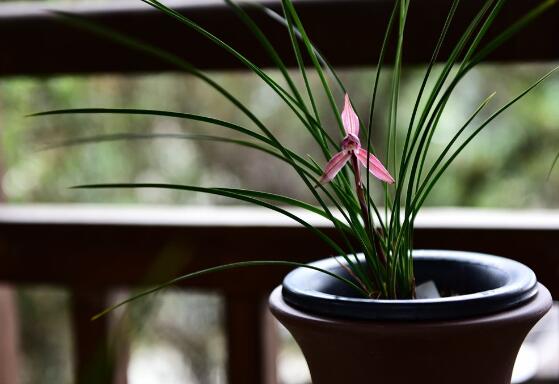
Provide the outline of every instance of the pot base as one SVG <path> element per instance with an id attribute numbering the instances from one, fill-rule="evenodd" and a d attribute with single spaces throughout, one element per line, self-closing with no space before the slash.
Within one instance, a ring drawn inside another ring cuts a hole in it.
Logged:
<path id="1" fill-rule="evenodd" d="M 438 384 L 510 384 L 513 366 L 519 349 L 528 332 L 543 315 L 551 308 L 552 300 L 550 293 L 544 286 L 538 283 L 538 292 L 533 299 L 521 306 L 491 315 L 457 320 L 404 322 L 344 320 L 313 315 L 301 311 L 287 304 L 282 297 L 281 287 L 276 288 L 270 296 L 270 307 L 274 315 L 291 333 L 299 345 L 307 361 L 314 384 L 364 383 L 395 384 L 421 383 Z"/>

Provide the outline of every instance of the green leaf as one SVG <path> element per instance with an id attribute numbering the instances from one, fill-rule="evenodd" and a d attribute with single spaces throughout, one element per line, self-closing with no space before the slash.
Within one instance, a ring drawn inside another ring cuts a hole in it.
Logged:
<path id="1" fill-rule="evenodd" d="M 316 54 L 314 47 L 309 38 L 291 0 L 282 0 L 282 5 L 284 9 L 286 19 L 291 19 L 300 33 L 308 54 L 321 81 L 325 93 L 329 101 L 331 108 L 339 127 L 342 136 L 345 136 L 342 120 L 336 103 L 320 62 Z"/>
<path id="2" fill-rule="evenodd" d="M 266 51 L 271 59 L 282 74 L 295 97 L 301 109 L 309 122 L 305 126 L 317 142 L 322 148 L 327 158 L 329 158 L 328 146 L 324 141 L 325 135 L 335 147 L 337 145 L 325 131 L 321 127 L 320 118 L 311 94 L 309 95 L 313 108 L 314 118 L 310 113 L 306 107 L 304 102 L 283 61 L 267 37 L 257 25 L 244 10 L 244 9 L 231 0 L 224 0 L 233 10 L 254 35 Z"/>
<path id="3" fill-rule="evenodd" d="M 559 152 L 555 157 L 550 168 L 546 179 L 549 180 L 554 169 L 556 165 L 559 160 Z"/>
<path id="4" fill-rule="evenodd" d="M 68 109 L 45 111 L 28 115 L 28 117 L 50 116 L 57 115 L 80 114 L 123 114 L 130 115 L 153 116 L 177 118 L 202 122 L 227 128 L 249 136 L 271 145 L 272 145 L 272 141 L 268 138 L 253 131 L 230 122 L 201 115 L 178 112 L 157 110 L 145 109 L 117 108 L 80 108 L 76 109 Z"/>
<path id="5" fill-rule="evenodd" d="M 333 81 L 337 84 L 339 88 L 342 93 L 347 93 L 346 89 L 343 83 L 337 74 L 335 69 L 328 61 L 316 46 L 312 45 L 313 49 L 316 56 L 322 66 L 328 69 L 328 74 L 332 77 Z M 281 15 L 273 10 L 259 3 L 245 3 L 245 5 L 254 7 L 260 10 L 265 14 L 275 21 L 287 28 L 289 28 L 289 23 L 286 18 Z M 301 33 L 297 28 L 293 26 L 293 31 L 296 37 L 301 41 L 304 41 Z"/>
<path id="6" fill-rule="evenodd" d="M 140 0 L 145 3 L 159 10 L 163 13 L 177 20 L 208 39 L 215 44 L 232 55 L 243 64 L 258 76 L 277 94 L 307 128 L 313 130 L 307 126 L 310 125 L 300 111 L 306 112 L 305 106 L 300 104 L 298 100 L 292 96 L 281 86 L 250 60 L 228 44 L 199 25 L 184 15 L 168 7 L 162 3 L 156 0 Z"/>
<path id="7" fill-rule="evenodd" d="M 223 87 L 208 76 L 194 67 L 192 64 L 183 60 L 177 56 L 146 43 L 125 35 L 115 30 L 70 13 L 55 11 L 54 13 L 63 21 L 78 28 L 85 30 L 127 47 L 157 58 L 176 66 L 177 68 L 193 75 L 201 80 L 220 94 L 242 112 L 246 116 L 262 131 L 272 139 L 273 136 L 266 127 L 239 99 L 235 97 Z"/>
<path id="8" fill-rule="evenodd" d="M 467 137 L 464 141 L 453 153 L 431 180 L 427 183 L 423 189 L 419 191 L 414 199 L 414 216 L 415 216 L 430 192 L 438 180 L 450 165 L 471 141 L 486 127 L 495 119 L 530 92 L 559 69 L 559 67 L 555 67 L 521 93 L 507 103 L 495 112 Z"/>
<path id="9" fill-rule="evenodd" d="M 293 159 L 316 175 L 320 175 L 322 171 L 319 167 L 314 165 L 292 151 L 284 147 L 279 146 L 272 140 L 267 137 L 233 123 L 205 116 L 192 114 L 168 111 L 141 109 L 126 109 L 104 108 L 83 108 L 81 109 L 72 109 L 56 110 L 41 112 L 29 115 L 30 117 L 41 116 L 75 114 L 124 114 L 149 116 L 170 117 L 198 121 L 230 129 L 256 139 L 279 150 L 283 149 L 288 152 Z M 282 154 L 274 152 L 265 147 L 252 143 L 251 147 L 262 150 L 286 162 L 291 165 L 293 163 Z M 83 144 L 95 141 L 95 137 L 80 138 L 74 145 Z M 140 134 L 129 133 L 123 135 L 130 135 L 129 139 L 134 139 L 133 135 L 138 135 L 137 140 L 144 137 Z M 240 144 L 239 140 L 229 140 L 234 143 Z M 222 137 L 219 141 L 225 141 Z M 71 139 L 68 145 L 72 145 Z M 114 140 L 120 139 L 115 136 Z M 179 136 L 176 138 L 187 138 Z M 199 135 L 202 136 L 210 137 L 207 135 Z M 85 141 L 81 144 L 80 140 Z M 307 173 L 308 176 L 312 175 Z"/>
<path id="10" fill-rule="evenodd" d="M 299 223 L 316 235 L 340 255 L 344 257 L 352 269 L 356 266 L 348 259 L 346 253 L 341 249 L 339 245 L 321 231 L 289 211 L 251 196 L 246 191 L 243 193 L 237 190 L 220 188 L 208 188 L 195 186 L 171 184 L 153 183 L 108 183 L 106 184 L 95 184 L 75 186 L 74 189 L 115 189 L 119 188 L 132 189 L 149 188 L 178 190 L 198 192 L 217 195 L 248 202 L 277 212 Z M 338 221 L 329 212 L 325 212 L 326 217 L 338 228 Z M 273 194 L 268 194 L 267 199 L 271 199 Z M 341 234 L 345 235 L 342 229 Z"/>
<path id="11" fill-rule="evenodd" d="M 363 289 L 351 281 L 341 276 L 320 268 L 307 264 L 289 261 L 256 260 L 258 261 L 249 261 L 232 263 L 209 268 L 180 276 L 165 283 L 150 289 L 145 290 L 137 294 L 132 296 L 121 302 L 111 306 L 99 313 L 93 316 L 91 320 L 96 320 L 104 316 L 118 308 L 131 302 L 177 284 L 184 281 L 205 275 L 233 269 L 250 267 L 265 266 L 287 266 L 300 267 L 318 271 L 338 280 L 366 297 L 368 296 L 367 292 L 363 291 Z"/>

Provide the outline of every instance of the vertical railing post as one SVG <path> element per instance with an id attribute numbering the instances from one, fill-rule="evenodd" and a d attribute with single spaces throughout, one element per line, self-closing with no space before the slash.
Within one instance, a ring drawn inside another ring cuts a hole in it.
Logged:
<path id="1" fill-rule="evenodd" d="M 19 382 L 19 374 L 20 370 L 18 358 L 18 344 L 19 334 L 18 319 L 15 300 L 15 292 L 10 286 L 0 286 L 0 384 L 15 384 Z"/>
<path id="2" fill-rule="evenodd" d="M 228 384 L 276 384 L 277 380 L 276 369 L 277 343 L 277 335 L 275 324 L 267 308 L 267 296 L 260 295 L 225 294 L 225 316 L 227 339 L 228 363 Z"/>
<path id="3" fill-rule="evenodd" d="M 15 384 L 19 382 L 19 373 L 20 369 L 19 362 L 19 353 L 18 349 L 19 343 L 19 321 L 16 303 L 16 293 L 13 287 L 6 285 L 0 285 L 0 384 Z M 0 155 L 0 180 L 4 174 L 4 159 Z M 4 202 L 5 198 L 4 192 L 0 188 L 0 202 Z M 0 147 L 3 145 L 0 139 Z"/>
<path id="4" fill-rule="evenodd" d="M 108 304 L 108 295 L 104 292 L 89 290 L 75 289 L 72 293 L 72 313 L 74 330 L 75 356 L 75 375 L 77 384 L 88 384 L 109 383 L 126 384 L 126 378 L 124 366 L 119 366 L 115 352 L 120 349 L 110 343 L 110 324 L 108 316 L 92 322 L 91 316 L 106 308 Z"/>

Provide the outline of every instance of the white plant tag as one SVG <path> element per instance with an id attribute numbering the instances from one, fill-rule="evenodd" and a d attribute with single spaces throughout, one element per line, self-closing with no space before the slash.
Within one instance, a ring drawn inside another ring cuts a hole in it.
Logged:
<path id="1" fill-rule="evenodd" d="M 416 298 L 419 299 L 430 299 L 439 298 L 441 297 L 439 292 L 434 281 L 430 280 L 417 286 L 416 289 Z"/>

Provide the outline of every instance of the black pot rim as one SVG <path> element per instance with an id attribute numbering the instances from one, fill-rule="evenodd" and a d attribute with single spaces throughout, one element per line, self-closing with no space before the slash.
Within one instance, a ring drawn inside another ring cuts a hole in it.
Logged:
<path id="1" fill-rule="evenodd" d="M 496 269 L 504 279 L 504 283 L 494 289 L 486 290 L 462 295 L 432 299 L 400 300 L 379 300 L 330 294 L 313 288 L 313 284 L 321 279 L 334 279 L 319 271 L 301 267 L 290 272 L 283 280 L 282 294 L 285 301 L 297 308 L 319 315 L 325 315 L 340 318 L 362 320 L 399 320 L 406 321 L 454 319 L 492 314 L 520 305 L 532 299 L 537 293 L 537 281 L 534 272 L 526 266 L 516 261 L 497 256 L 479 253 L 448 250 L 415 250 L 413 254 L 414 262 L 434 263 L 451 262 L 488 269 Z M 315 267 L 330 271 L 340 269 L 339 262 L 345 263 L 342 258 L 336 259 L 332 257 L 309 264 Z M 364 260 L 363 255 L 358 256 Z"/>

